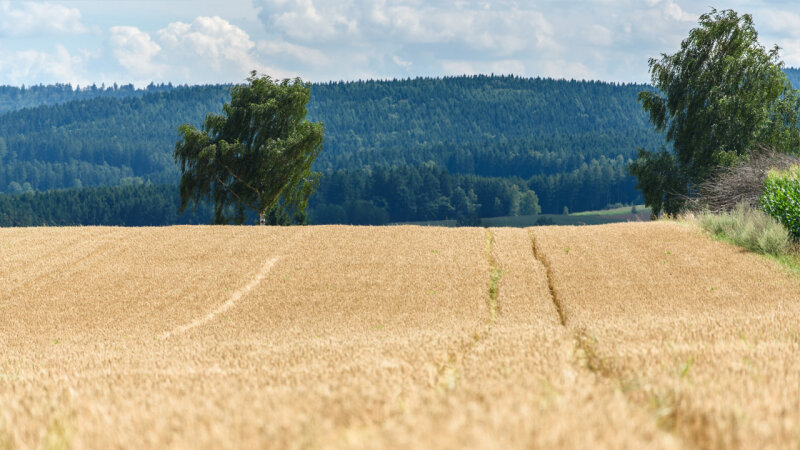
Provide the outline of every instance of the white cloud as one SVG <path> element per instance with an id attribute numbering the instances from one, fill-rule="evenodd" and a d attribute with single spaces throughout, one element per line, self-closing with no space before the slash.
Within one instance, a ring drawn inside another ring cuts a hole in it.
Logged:
<path id="1" fill-rule="evenodd" d="M 269 41 L 263 40 L 256 43 L 256 48 L 259 55 L 266 58 L 281 57 L 310 66 L 319 67 L 323 67 L 333 62 L 327 54 L 317 49 L 284 41 Z"/>
<path id="2" fill-rule="evenodd" d="M 264 8 L 271 12 L 268 14 L 270 25 L 276 29 L 280 30 L 289 37 L 307 42 L 317 41 L 323 39 L 331 39 L 344 34 L 355 34 L 357 30 L 357 20 L 354 16 L 353 4 L 348 2 L 328 2 L 323 9 L 319 9 L 312 0 L 264 0 Z"/>
<path id="3" fill-rule="evenodd" d="M 0 83 L 25 83 L 84 80 L 91 73 L 91 81 L 205 83 L 243 81 L 252 69 L 280 78 L 297 76 L 316 81 L 377 77 L 382 78 L 468 73 L 514 73 L 519 75 L 601 79 L 619 81 L 646 81 L 648 77 L 647 58 L 675 52 L 700 15 L 711 7 L 689 0 L 585 0 L 581 1 L 473 0 L 235 0 L 223 7 L 209 0 L 194 3 L 197 17 L 180 15 L 178 6 L 156 7 L 148 20 L 120 11 L 118 26 L 99 29 L 106 39 L 94 44 L 96 23 L 82 23 L 81 12 L 70 4 L 0 2 L 0 37 L 14 37 L 0 42 Z M 717 9 L 732 7 L 741 13 L 752 12 L 763 46 L 781 45 L 786 65 L 800 65 L 800 11 L 792 1 L 726 0 Z M 98 6 L 89 17 L 106 17 L 124 3 Z M 57 34 L 61 46 L 52 46 L 52 36 Z M 253 1 L 244 10 L 238 2 Z M 161 14 L 163 22 L 152 22 Z"/>
<path id="4" fill-rule="evenodd" d="M 17 36 L 22 36 L 56 34 L 78 34 L 86 32 L 87 28 L 81 23 L 81 14 L 78 9 L 50 3 L 24 2 L 12 5 L 9 1 L 1 1 L 0 6 L 0 35 Z"/>
<path id="5" fill-rule="evenodd" d="M 172 56 L 184 56 L 181 61 L 201 58 L 203 64 L 210 66 L 215 72 L 226 72 L 228 67 L 236 69 L 243 73 L 259 67 L 250 51 L 256 46 L 246 32 L 240 28 L 219 17 L 198 17 L 191 23 L 175 22 L 171 23 L 165 28 L 157 32 L 159 40 Z"/>
<path id="6" fill-rule="evenodd" d="M 197 17 L 190 23 L 174 21 L 152 35 L 135 27 L 111 27 L 108 45 L 120 66 L 126 70 L 126 78 L 140 84 L 150 81 L 163 81 L 199 83 L 213 83 L 242 82 L 254 70 L 283 78 L 287 73 L 262 64 L 259 53 L 296 51 L 296 46 L 287 43 L 277 46 L 266 44 L 258 46 L 244 30 L 219 17 Z M 314 56 L 314 49 L 309 49 L 310 54 Z"/>
<path id="7" fill-rule="evenodd" d="M 5 84 L 19 85 L 24 84 L 30 85 L 42 79 L 64 83 L 81 84 L 88 84 L 83 68 L 86 57 L 71 54 L 63 45 L 57 44 L 53 52 L 51 53 L 34 50 L 27 50 L 14 52 L 0 50 L 0 76 Z"/>
<path id="8" fill-rule="evenodd" d="M 153 58 L 161 51 L 161 47 L 151 39 L 150 35 L 142 31 L 135 27 L 125 26 L 111 27 L 109 40 L 113 53 L 120 65 L 137 76 L 145 75 L 154 78 L 159 78 L 166 67 L 161 64 L 154 63 Z"/>
<path id="9" fill-rule="evenodd" d="M 697 18 L 695 15 L 686 12 L 681 8 L 679 4 L 672 0 L 665 0 L 663 7 L 663 13 L 667 16 L 673 20 L 677 21 L 686 22 L 695 22 Z"/>
<path id="10" fill-rule="evenodd" d="M 595 24 L 585 28 L 584 38 L 588 42 L 600 47 L 608 47 L 614 44 L 614 36 L 611 30 L 601 25 Z"/>
<path id="11" fill-rule="evenodd" d="M 785 63 L 787 67 L 800 67 L 800 39 L 787 39 L 780 43 L 782 50 L 782 56 Z"/>
<path id="12" fill-rule="evenodd" d="M 392 60 L 396 65 L 406 69 L 412 66 L 414 64 L 410 61 L 408 61 L 403 59 L 396 55 L 392 56 Z"/>
<path id="13" fill-rule="evenodd" d="M 394 76 L 394 70 L 440 70 L 445 66 L 452 68 L 469 55 L 482 63 L 469 67 L 507 67 L 507 61 L 528 58 L 535 54 L 555 52 L 561 50 L 555 40 L 553 27 L 541 12 L 529 6 L 507 5 L 495 8 L 491 2 L 462 2 L 443 4 L 418 0 L 354 0 L 336 1 L 314 0 L 256 0 L 264 26 L 275 42 L 301 43 L 305 48 L 313 47 L 330 56 L 327 68 L 320 64 L 317 73 L 326 68 L 330 75 L 316 79 L 331 79 L 341 72 L 346 79 L 347 70 L 373 71 L 384 72 L 386 77 Z"/>
<path id="14" fill-rule="evenodd" d="M 792 12 L 782 11 L 777 11 L 770 9 L 768 9 L 758 14 L 757 19 L 767 27 L 769 31 L 776 33 L 787 34 L 791 36 L 800 36 L 800 14 Z"/>

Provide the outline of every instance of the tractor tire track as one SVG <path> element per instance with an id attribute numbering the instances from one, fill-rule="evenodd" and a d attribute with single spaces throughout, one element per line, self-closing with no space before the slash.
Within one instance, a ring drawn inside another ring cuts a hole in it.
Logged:
<path id="1" fill-rule="evenodd" d="M 231 309 L 243 296 L 247 294 L 260 283 L 266 276 L 279 258 L 275 257 L 266 262 L 255 276 L 244 286 L 233 293 L 225 302 L 215 309 L 204 316 L 196 319 L 184 325 L 177 327 L 170 331 L 160 335 L 160 339 L 167 339 L 171 337 L 185 332 L 191 329 L 202 326 L 212 321 L 219 315 Z"/>

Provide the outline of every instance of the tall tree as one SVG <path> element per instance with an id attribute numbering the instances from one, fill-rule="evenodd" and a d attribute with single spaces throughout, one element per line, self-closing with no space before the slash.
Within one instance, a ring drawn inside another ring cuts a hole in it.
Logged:
<path id="1" fill-rule="evenodd" d="M 666 140 L 671 143 L 674 154 L 662 149 L 660 154 L 642 150 L 638 159 L 629 166 L 630 172 L 638 178 L 637 188 L 641 190 L 646 201 L 656 215 L 662 210 L 673 215 L 682 208 L 685 194 L 691 195 L 695 185 L 709 177 L 717 167 L 730 165 L 747 156 L 749 151 L 758 146 L 769 146 L 779 151 L 792 152 L 800 148 L 800 97 L 785 76 L 777 45 L 768 51 L 758 43 L 758 35 L 750 15 L 738 15 L 734 10 L 712 11 L 699 17 L 699 27 L 693 29 L 682 43 L 680 51 L 672 55 L 662 54 L 661 59 L 649 59 L 649 65 L 653 84 L 659 91 L 644 91 L 639 94 L 639 100 L 657 130 L 666 133 Z"/>
<path id="2" fill-rule="evenodd" d="M 258 213 L 262 225 L 266 223 L 268 214 L 278 217 L 278 221 L 304 221 L 308 200 L 318 185 L 320 174 L 310 170 L 312 164 L 321 151 L 323 140 L 323 124 L 306 121 L 306 106 L 310 98 L 310 84 L 303 83 L 301 79 L 274 81 L 268 76 L 259 77 L 254 70 L 248 80 L 249 84 L 233 87 L 230 102 L 225 104 L 222 115 L 208 114 L 200 131 L 186 123 L 178 128 L 182 138 L 176 145 L 174 157 L 182 172 L 180 184 L 182 212 L 192 200 L 196 205 L 204 199 L 214 202 L 215 222 L 220 223 L 243 223 L 247 207 Z"/>

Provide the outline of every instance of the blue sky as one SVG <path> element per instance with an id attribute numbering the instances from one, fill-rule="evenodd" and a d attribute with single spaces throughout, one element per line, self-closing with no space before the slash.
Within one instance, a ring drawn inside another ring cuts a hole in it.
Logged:
<path id="1" fill-rule="evenodd" d="M 764 46 L 781 45 L 783 60 L 790 66 L 800 66 L 800 1 L 730 0 L 716 3 L 681 0 L 596 0 L 574 1 L 544 0 L 519 1 L 359 0 L 204 0 L 23 2 L 0 0 L 0 84 L 16 85 L 59 82 L 76 84 L 173 82 L 194 84 L 243 81 L 253 68 L 276 77 L 295 77 L 316 81 L 490 73 L 632 82 L 648 82 L 647 60 L 664 52 L 673 53 L 701 14 L 713 7 L 752 14 Z"/>

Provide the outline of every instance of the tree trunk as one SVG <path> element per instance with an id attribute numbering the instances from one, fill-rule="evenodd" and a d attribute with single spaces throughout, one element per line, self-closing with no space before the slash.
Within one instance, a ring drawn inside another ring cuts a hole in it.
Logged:
<path id="1" fill-rule="evenodd" d="M 263 211 L 261 211 L 259 215 L 260 219 L 260 225 L 266 225 L 266 213 Z"/>

